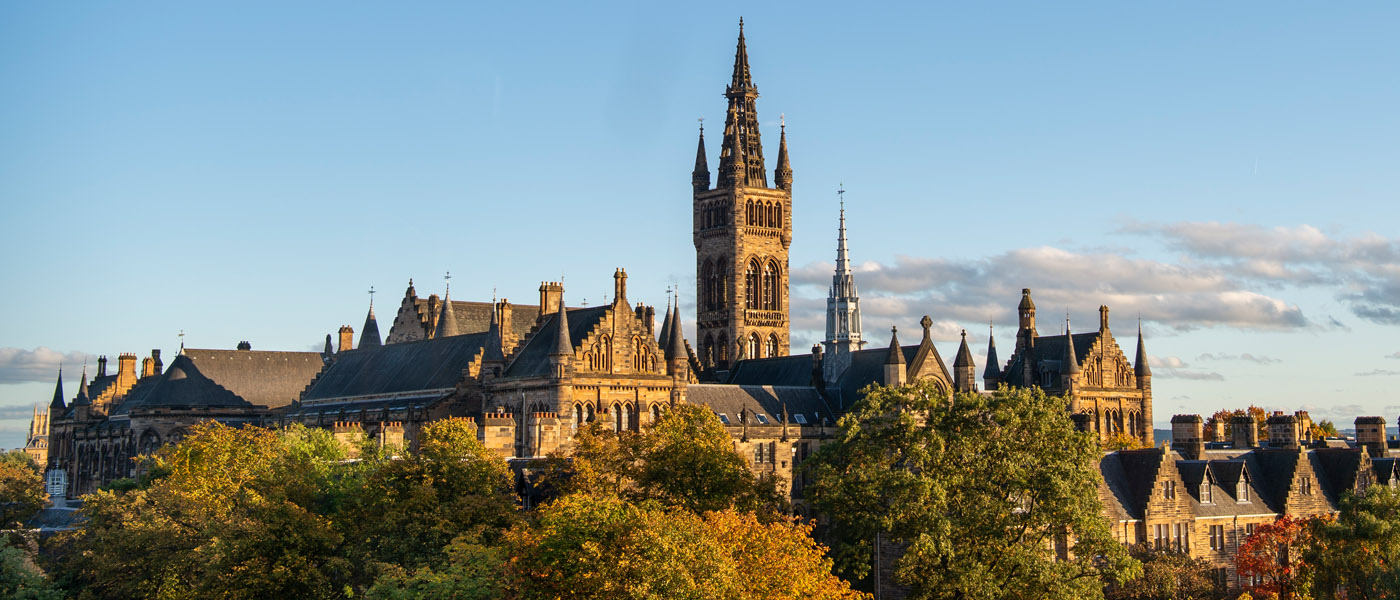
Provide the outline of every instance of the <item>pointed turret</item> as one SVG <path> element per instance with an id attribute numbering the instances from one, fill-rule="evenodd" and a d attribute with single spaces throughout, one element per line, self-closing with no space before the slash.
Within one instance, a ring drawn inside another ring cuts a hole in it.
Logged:
<path id="1" fill-rule="evenodd" d="M 679 302 L 673 308 L 674 312 L 669 319 L 671 325 L 669 329 L 669 339 L 665 347 L 664 356 L 668 362 L 679 360 L 684 361 L 687 356 L 687 352 L 684 344 L 683 333 L 679 308 Z"/>
<path id="2" fill-rule="evenodd" d="M 489 325 L 487 338 L 483 356 L 483 362 L 499 362 L 504 360 L 503 342 L 501 330 L 498 317 L 499 309 L 499 304 L 493 307 Z"/>
<path id="3" fill-rule="evenodd" d="M 884 384 L 888 386 L 897 386 L 904 385 L 907 377 L 905 360 L 902 349 L 897 337 L 897 327 L 891 327 L 891 339 L 884 365 Z"/>
<path id="4" fill-rule="evenodd" d="M 329 358 L 335 354 L 334 348 L 332 342 L 332 338 L 331 334 L 327 334 L 326 336 L 324 348 L 322 354 L 324 358 Z"/>
<path id="5" fill-rule="evenodd" d="M 84 366 L 80 381 L 80 386 L 73 402 L 74 405 L 82 405 L 91 404 L 89 391 L 88 380 L 86 375 L 86 371 Z"/>
<path id="6" fill-rule="evenodd" d="M 705 144 L 703 135 L 704 131 L 702 122 L 700 129 L 697 151 L 694 169 L 692 175 L 692 182 L 695 193 L 699 193 L 709 189 L 711 178 L 707 163 Z"/>
<path id="7" fill-rule="evenodd" d="M 793 174 L 789 162 L 788 153 L 785 135 L 785 122 L 780 127 L 780 144 L 777 165 L 775 169 L 775 184 L 778 189 L 791 191 L 791 187 Z"/>
<path id="8" fill-rule="evenodd" d="M 62 375 L 61 365 L 60 367 L 56 382 L 55 391 L 50 405 L 51 413 L 58 416 L 62 416 L 67 407 L 65 401 L 63 390 Z"/>
<path id="9" fill-rule="evenodd" d="M 999 359 L 997 355 L 992 328 L 989 325 L 989 344 L 986 361 L 987 361 L 983 376 L 985 389 L 994 390 L 993 382 L 1000 379 L 1001 375 L 999 364 Z"/>
<path id="10" fill-rule="evenodd" d="M 672 323 L 672 308 L 670 295 L 668 293 L 668 301 L 667 308 L 658 337 L 657 342 L 659 347 L 664 349 L 668 346 L 670 338 L 670 330 Z"/>
<path id="11" fill-rule="evenodd" d="M 961 335 L 961 342 L 960 347 L 955 358 L 954 365 L 954 369 L 973 367 L 975 363 L 967 343 L 967 334 L 966 330 L 962 330 Z"/>
<path id="12" fill-rule="evenodd" d="M 975 372 L 975 364 L 967 342 L 967 335 L 966 330 L 962 330 L 961 337 L 961 343 L 954 362 L 954 388 L 960 392 L 971 392 L 976 391 Z"/>
<path id="13" fill-rule="evenodd" d="M 720 185 L 732 187 L 768 187 L 755 104 L 758 93 L 752 81 L 741 19 L 732 78 L 725 94 L 729 101 L 724 132 L 724 142 L 720 160 Z"/>
<path id="14" fill-rule="evenodd" d="M 1065 350 L 1063 358 L 1062 374 L 1077 374 L 1081 372 L 1074 346 L 1072 332 L 1071 334 L 1069 319 L 1066 319 L 1065 342 Z"/>
<path id="15" fill-rule="evenodd" d="M 1138 341 L 1134 367 L 1135 375 L 1140 378 L 1151 376 L 1150 367 L 1148 361 L 1148 356 L 1146 352 L 1144 339 L 1140 322 L 1139 321 L 1138 332 Z"/>
<path id="16" fill-rule="evenodd" d="M 550 355 L 553 356 L 571 356 L 573 353 L 573 347 L 570 336 L 566 310 L 564 303 L 561 298 L 555 322 L 556 332 L 556 341 L 555 346 Z"/>
<path id="17" fill-rule="evenodd" d="M 376 348 L 382 346 L 382 340 L 377 323 L 372 300 L 371 300 L 366 319 L 363 327 L 359 344 L 359 348 L 363 349 Z"/>
<path id="18" fill-rule="evenodd" d="M 457 324 L 450 297 L 450 288 L 445 290 L 442 307 L 435 332 L 433 337 L 437 339 L 459 335 Z"/>

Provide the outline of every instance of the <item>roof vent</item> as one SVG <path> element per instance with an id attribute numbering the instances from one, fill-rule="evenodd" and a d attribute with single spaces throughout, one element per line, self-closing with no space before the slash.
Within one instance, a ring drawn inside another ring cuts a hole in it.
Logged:
<path id="1" fill-rule="evenodd" d="M 247 341 L 240 341 L 237 346 L 237 350 L 244 351 L 251 351 L 251 344 Z"/>

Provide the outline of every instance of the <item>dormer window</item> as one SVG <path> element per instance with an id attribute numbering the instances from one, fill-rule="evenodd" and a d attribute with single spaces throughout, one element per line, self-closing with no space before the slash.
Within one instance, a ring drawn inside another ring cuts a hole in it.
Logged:
<path id="1" fill-rule="evenodd" d="M 1237 492 L 1236 494 L 1238 502 L 1250 502 L 1250 489 L 1246 479 L 1242 478 L 1237 485 Z"/>
<path id="2" fill-rule="evenodd" d="M 1213 503 L 1213 487 L 1210 480 L 1207 478 L 1202 481 L 1199 492 L 1200 502 L 1204 504 L 1208 504 Z"/>

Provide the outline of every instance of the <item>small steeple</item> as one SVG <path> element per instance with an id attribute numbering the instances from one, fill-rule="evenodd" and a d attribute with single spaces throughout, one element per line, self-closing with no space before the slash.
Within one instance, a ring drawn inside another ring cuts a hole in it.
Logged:
<path id="1" fill-rule="evenodd" d="M 445 289 L 442 307 L 437 324 L 437 327 L 433 337 L 437 339 L 459 335 L 457 324 L 450 297 L 450 284 Z"/>
<path id="2" fill-rule="evenodd" d="M 364 349 L 378 347 L 382 346 L 382 341 L 374 311 L 373 302 L 373 287 L 370 288 L 370 302 L 367 316 L 362 331 L 359 348 Z"/>
<path id="3" fill-rule="evenodd" d="M 60 365 L 57 377 L 55 391 L 50 406 L 51 410 L 51 414 L 61 416 L 63 411 L 67 409 L 64 397 L 62 378 L 62 369 Z"/>
<path id="4" fill-rule="evenodd" d="M 657 341 L 659 347 L 665 349 L 669 343 L 670 337 L 670 329 L 672 325 L 672 309 L 671 296 L 668 289 L 667 304 L 666 311 Z"/>
<path id="5" fill-rule="evenodd" d="M 785 135 L 785 118 L 780 117 L 780 144 L 775 173 L 775 183 L 777 188 L 783 190 L 791 190 L 792 178 L 793 174 L 789 162 L 788 153 Z"/>
<path id="6" fill-rule="evenodd" d="M 684 360 L 687 355 L 684 343 L 678 301 L 673 308 L 674 312 L 670 318 L 669 339 L 664 352 L 664 357 L 667 361 Z"/>
<path id="7" fill-rule="evenodd" d="M 1065 363 L 1061 371 L 1066 374 L 1076 374 L 1081 372 L 1074 347 L 1073 336 L 1070 329 L 1070 324 L 1068 315 L 1066 319 L 1065 338 L 1065 344 L 1066 348 L 1063 360 Z"/>
<path id="8" fill-rule="evenodd" d="M 954 361 L 954 369 L 974 367 L 974 361 L 967 343 L 967 333 L 965 329 L 961 333 L 961 344 Z"/>
<path id="9" fill-rule="evenodd" d="M 569 332 L 569 328 L 565 305 L 561 296 L 556 319 L 556 342 L 555 347 L 551 352 L 550 356 L 567 356 L 573 354 L 573 348 Z"/>
<path id="10" fill-rule="evenodd" d="M 1148 361 L 1148 356 L 1145 349 L 1145 344 L 1141 324 L 1141 320 L 1139 320 L 1138 329 L 1138 342 L 1134 370 L 1137 377 L 1151 376 L 1150 367 Z"/>
<path id="11" fill-rule="evenodd" d="M 983 376 L 984 380 L 990 380 L 999 379 L 1001 375 L 999 368 L 999 360 L 997 355 L 993 333 L 993 329 L 989 323 L 989 345 L 987 355 L 987 362 Z M 988 389 L 991 389 L 990 384 L 988 384 Z"/>
<path id="12" fill-rule="evenodd" d="M 72 403 L 73 406 L 87 406 L 91 405 L 85 367 L 84 367 L 80 381 L 80 387 Z"/>
<path id="13" fill-rule="evenodd" d="M 332 343 L 332 334 L 327 334 L 326 336 L 324 348 L 322 353 L 324 357 L 329 357 L 335 355 L 334 349 Z"/>
<path id="14" fill-rule="evenodd" d="M 692 180 L 694 191 L 698 193 L 708 190 L 711 182 L 711 176 L 707 165 L 706 152 L 703 134 L 703 118 L 700 119 L 699 138 L 694 169 L 692 175 Z"/>
<path id="15" fill-rule="evenodd" d="M 891 330 L 892 334 L 885 365 L 902 365 L 906 364 L 902 350 L 897 337 L 897 327 L 892 326 Z"/>
<path id="16" fill-rule="evenodd" d="M 486 343 L 483 356 L 483 362 L 504 361 L 503 342 L 498 316 L 500 309 L 499 304 L 493 304 Z"/>

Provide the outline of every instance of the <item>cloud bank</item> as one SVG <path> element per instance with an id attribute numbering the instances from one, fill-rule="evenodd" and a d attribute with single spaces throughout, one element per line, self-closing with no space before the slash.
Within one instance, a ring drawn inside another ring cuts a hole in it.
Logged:
<path id="1" fill-rule="evenodd" d="M 0 384 L 8 384 L 32 382 L 50 382 L 55 381 L 60 364 L 70 369 L 80 370 L 85 361 L 95 364 L 96 355 L 76 351 L 65 354 L 42 346 L 31 350 L 9 347 L 0 348 Z"/>

